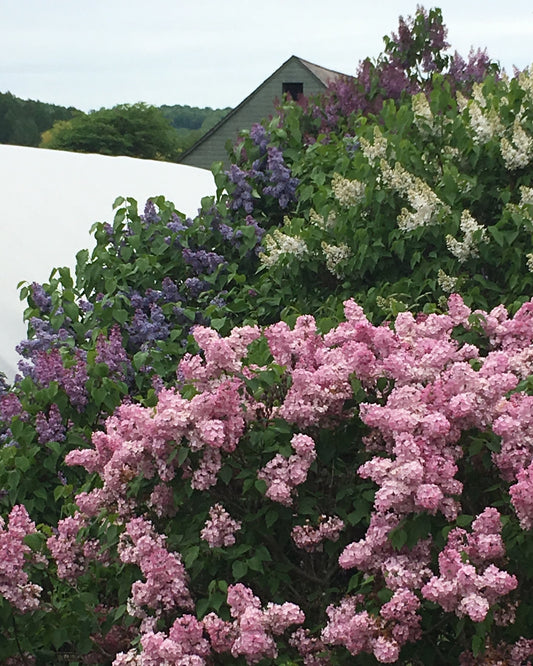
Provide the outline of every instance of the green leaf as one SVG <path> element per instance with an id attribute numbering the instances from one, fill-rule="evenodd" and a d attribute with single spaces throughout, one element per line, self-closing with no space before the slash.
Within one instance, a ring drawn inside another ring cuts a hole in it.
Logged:
<path id="1" fill-rule="evenodd" d="M 478 657 L 484 650 L 485 646 L 485 637 L 477 634 L 472 637 L 472 652 L 474 657 Z"/>
<path id="2" fill-rule="evenodd" d="M 220 470 L 218 474 L 218 477 L 227 485 L 230 481 L 233 475 L 233 471 L 231 467 L 228 465 L 224 465 Z"/>
<path id="3" fill-rule="evenodd" d="M 407 533 L 405 529 L 401 528 L 394 528 L 389 534 L 389 540 L 391 544 L 395 550 L 399 550 L 406 544 L 407 540 Z"/>
<path id="4" fill-rule="evenodd" d="M 187 550 L 186 550 L 183 556 L 185 567 L 187 568 L 191 567 L 198 557 L 200 550 L 199 546 L 192 546 Z"/>
<path id="5" fill-rule="evenodd" d="M 140 351 L 135 353 L 132 360 L 132 364 L 135 370 L 139 370 L 145 363 L 149 356 L 149 353 L 144 351 Z"/>
<path id="6" fill-rule="evenodd" d="M 184 446 L 180 446 L 178 450 L 177 457 L 177 458 L 178 463 L 181 467 L 187 458 L 189 453 L 189 449 L 188 448 Z"/>
<path id="7" fill-rule="evenodd" d="M 252 570 L 260 573 L 264 573 L 263 565 L 261 560 L 257 557 L 252 557 L 251 559 L 247 560 L 246 564 L 247 564 L 248 568 Z"/>
<path id="8" fill-rule="evenodd" d="M 232 573 L 235 580 L 239 580 L 245 576 L 248 570 L 248 567 L 245 561 L 235 560 L 232 565 Z"/>
<path id="9" fill-rule="evenodd" d="M 266 514 L 265 517 L 265 521 L 267 528 L 269 528 L 273 526 L 278 519 L 279 515 L 277 510 L 273 509 L 269 509 Z"/>

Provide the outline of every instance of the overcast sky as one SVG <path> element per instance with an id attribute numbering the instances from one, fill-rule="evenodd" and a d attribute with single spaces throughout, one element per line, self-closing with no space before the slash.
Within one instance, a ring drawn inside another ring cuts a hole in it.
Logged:
<path id="1" fill-rule="evenodd" d="M 156 105 L 171 104 L 218 107 L 235 106 L 293 54 L 326 67 L 350 74 L 355 73 L 358 62 L 366 56 L 376 57 L 383 48 L 382 36 L 396 30 L 399 15 L 414 15 L 417 2 L 404 0 L 268 0 L 261 2 L 241 0 L 0 0 L 0 92 L 8 91 L 25 99 L 34 99 L 88 110 L 141 101 Z M 512 73 L 512 66 L 525 67 L 533 62 L 533 3 L 529 0 L 443 0 L 439 3 L 424 3 L 424 7 L 441 6 L 451 47 L 466 56 L 471 46 L 487 48 L 490 56 Z"/>

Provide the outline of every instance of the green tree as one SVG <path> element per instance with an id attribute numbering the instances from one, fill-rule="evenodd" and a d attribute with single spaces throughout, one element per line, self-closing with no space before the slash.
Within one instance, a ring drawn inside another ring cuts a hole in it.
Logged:
<path id="1" fill-rule="evenodd" d="M 171 123 L 176 129 L 199 130 L 206 131 L 216 124 L 220 120 L 231 110 L 229 107 L 222 109 L 213 109 L 209 107 L 202 108 L 185 105 L 164 105 L 159 108 L 163 114 Z"/>
<path id="2" fill-rule="evenodd" d="M 69 121 L 56 123 L 41 146 L 47 148 L 108 155 L 122 155 L 147 159 L 155 159 L 171 161 L 175 159 L 177 154 L 176 132 L 156 107 L 142 103 L 117 105 L 111 109 L 104 108 L 85 114 L 76 115 Z"/>
<path id="3" fill-rule="evenodd" d="M 52 127 L 55 121 L 65 121 L 71 118 L 77 111 L 73 107 L 68 108 L 32 100 L 23 100 L 8 92 L 0 94 L 0 143 L 6 144 L 30 146 L 37 146 L 41 139 L 41 134 Z"/>

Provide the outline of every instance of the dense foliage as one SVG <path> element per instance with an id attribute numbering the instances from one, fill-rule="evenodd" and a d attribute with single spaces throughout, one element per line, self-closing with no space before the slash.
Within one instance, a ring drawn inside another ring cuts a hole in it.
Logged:
<path id="1" fill-rule="evenodd" d="M 136 157 L 145 157 L 147 153 L 157 155 L 169 160 L 175 160 L 180 153 L 187 149 L 226 115 L 230 109 L 197 108 L 184 105 L 167 105 L 148 111 L 146 105 L 120 105 L 112 109 L 104 109 L 86 114 L 72 107 L 65 107 L 32 100 L 23 100 L 9 93 L 0 93 L 0 143 L 27 146 L 39 146 L 85 152 L 100 152 L 104 154 L 124 154 Z M 176 131 L 167 135 L 168 146 L 160 146 L 161 131 L 168 132 L 168 128 L 161 120 L 160 113 Z M 153 137 L 150 123 L 155 119 Z M 102 123 L 109 125 L 102 133 Z M 154 153 L 150 143 L 159 149 Z M 131 154 L 136 149 L 140 150 L 140 154 Z M 76 116 L 73 128 L 71 121 Z"/>
<path id="2" fill-rule="evenodd" d="M 22 100 L 8 92 L 0 94 L 0 143 L 7 144 L 29 146 L 37 146 L 40 142 L 42 133 L 51 128 L 56 121 L 66 121 L 73 117 L 78 111 L 72 107 L 68 108 L 33 100 Z"/>
<path id="3" fill-rule="evenodd" d="M 163 159 L 171 161 L 177 158 L 176 134 L 169 122 L 157 108 L 143 103 L 117 105 L 111 109 L 102 109 L 85 114 L 80 114 L 68 121 L 58 121 L 46 134 L 41 145 L 45 148 L 112 155 L 122 155 L 147 159 Z"/>
<path id="4" fill-rule="evenodd" d="M 226 110 L 199 109 L 180 106 L 166 106 L 159 108 L 142 103 L 118 105 L 110 109 L 104 108 L 84 114 L 79 114 L 71 120 L 55 122 L 51 129 L 43 133 L 41 147 L 79 152 L 90 152 L 111 155 L 123 155 L 147 159 L 159 159 L 169 161 L 176 161 L 181 153 L 188 148 L 225 115 Z M 196 119 L 201 119 L 199 127 L 190 128 Z"/>
<path id="5" fill-rule="evenodd" d="M 216 167 L 217 197 L 203 199 L 197 217 L 188 220 L 162 197 L 149 201 L 141 214 L 134 199 L 117 199 L 114 223 L 96 223 L 94 252 L 80 251 L 74 279 L 66 268 L 54 270 L 48 284 L 24 286 L 29 337 L 20 344 L 20 375 L 12 388 L 0 381 L 0 627 L 0 657 L 6 664 L 140 664 L 144 666 L 261 663 L 323 665 L 394 663 L 413 664 L 528 664 L 533 653 L 533 609 L 530 601 L 533 510 L 532 370 L 533 68 L 509 79 L 483 54 L 448 57 L 440 10 L 419 10 L 413 19 L 403 20 L 376 62 L 364 61 L 350 89 L 338 86 L 319 99 L 283 106 L 279 117 L 244 132 L 227 171 Z"/>
<path id="6" fill-rule="evenodd" d="M 209 107 L 200 108 L 187 105 L 161 105 L 160 109 L 163 114 L 171 123 L 174 128 L 178 130 L 205 130 L 209 129 L 218 122 L 231 110 L 229 107 L 222 109 L 213 109 Z"/>
<path id="7" fill-rule="evenodd" d="M 224 118 L 231 109 L 229 107 L 222 109 L 200 108 L 181 105 L 163 105 L 160 109 L 163 114 L 177 131 L 178 137 L 178 146 L 181 151 L 187 150 L 208 131 Z"/>

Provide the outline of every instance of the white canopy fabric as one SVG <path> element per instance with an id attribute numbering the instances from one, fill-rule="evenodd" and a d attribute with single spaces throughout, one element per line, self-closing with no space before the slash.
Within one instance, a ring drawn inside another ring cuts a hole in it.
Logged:
<path id="1" fill-rule="evenodd" d="M 0 145 L 0 370 L 13 380 L 19 358 L 14 348 L 27 334 L 22 318 L 24 303 L 20 302 L 17 284 L 22 281 L 48 282 L 52 268 L 66 266 L 74 269 L 76 252 L 85 248 L 92 250 L 95 242 L 88 232 L 94 222 L 113 222 L 112 204 L 118 196 L 136 198 L 141 213 L 147 198 L 162 195 L 173 202 L 178 210 L 192 217 L 196 215 L 202 197 L 214 194 L 216 190 L 213 175 L 207 170 L 183 165 L 124 157 L 112 157 L 15 146 Z"/>

